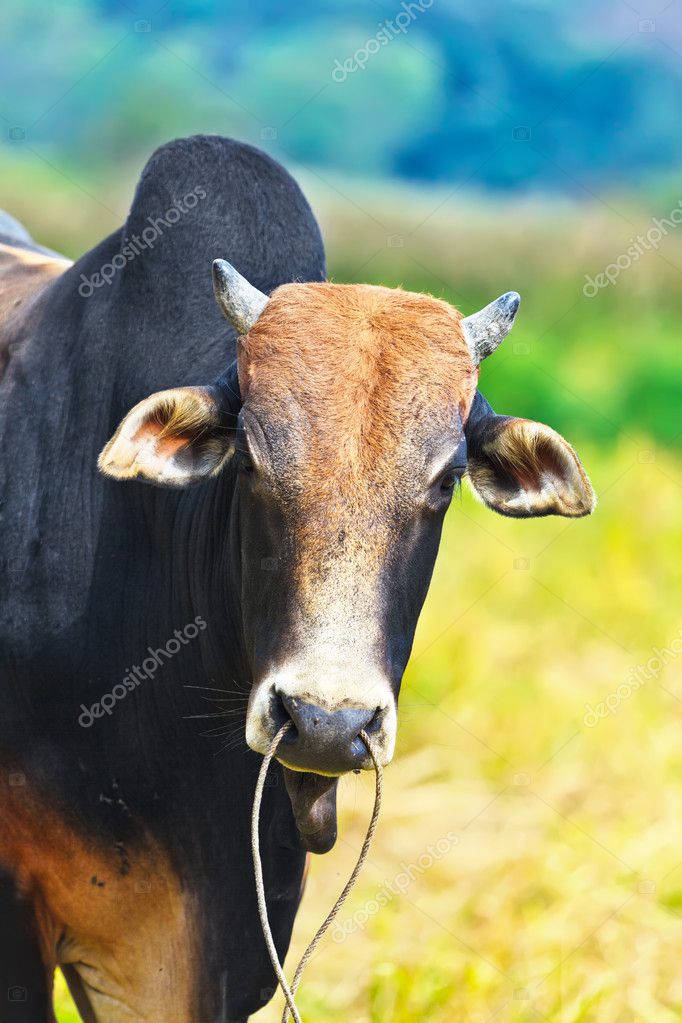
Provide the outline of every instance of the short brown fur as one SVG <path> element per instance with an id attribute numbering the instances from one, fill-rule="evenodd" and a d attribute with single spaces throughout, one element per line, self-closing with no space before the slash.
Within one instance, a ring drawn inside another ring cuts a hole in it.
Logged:
<path id="1" fill-rule="evenodd" d="M 434 297 L 376 286 L 321 283 L 278 287 L 255 326 L 240 342 L 238 361 L 240 384 L 248 415 L 253 415 L 271 440 L 272 485 L 293 513 L 287 516 L 296 534 L 291 537 L 298 593 L 309 617 L 322 612 L 319 581 L 336 562 L 334 590 L 353 592 L 356 611 L 361 614 L 361 585 L 370 588 L 392 538 L 391 523 L 401 508 L 409 513 L 427 486 L 429 450 L 433 436 L 451 439 L 453 449 L 473 400 L 478 376 L 462 331 L 459 312 Z M 374 598 L 366 594 L 366 611 Z"/>
<path id="2" fill-rule="evenodd" d="M 318 428 L 305 460 L 305 474 L 319 472 L 325 477 L 340 471 L 375 476 L 387 467 L 408 429 L 444 409 L 458 409 L 465 418 L 474 395 L 477 376 L 460 324 L 460 314 L 446 303 L 432 297 L 378 286 L 322 283 L 278 287 L 254 328 L 240 343 L 239 376 L 245 402 L 285 410 L 293 397 Z"/>

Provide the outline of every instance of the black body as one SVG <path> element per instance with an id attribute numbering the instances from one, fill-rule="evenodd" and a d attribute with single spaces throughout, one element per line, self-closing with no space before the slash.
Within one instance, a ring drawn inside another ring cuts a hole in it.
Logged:
<path id="1" fill-rule="evenodd" d="M 235 356 L 235 337 L 218 310 L 211 287 L 211 260 L 225 256 L 264 293 L 287 281 L 324 279 L 324 254 L 317 223 L 296 184 L 279 165 L 250 147 L 217 137 L 198 137 L 167 144 L 152 157 L 142 176 L 126 225 L 91 251 L 45 289 L 17 329 L 12 357 L 0 385 L 0 693 L 0 756 L 3 771 L 23 772 L 28 787 L 88 842 L 120 851 L 126 869 L 135 870 L 135 851 L 146 832 L 166 851 L 185 891 L 191 892 L 200 922 L 199 955 L 192 965 L 198 993 L 195 1019 L 204 1023 L 240 1020 L 257 1010 L 272 995 L 274 983 L 257 917 L 249 839 L 249 816 L 260 759 L 242 741 L 248 679 L 243 652 L 239 565 L 240 507 L 233 499 L 235 471 L 230 465 L 215 479 L 185 490 L 166 490 L 132 482 L 123 486 L 97 474 L 97 455 L 127 410 L 155 390 L 216 380 Z M 274 765 L 263 808 L 262 850 L 271 917 L 281 956 L 286 951 L 299 899 L 304 862 L 279 764 Z M 134 237 L 198 187 L 206 193 L 147 248 L 90 293 L 84 285 Z M 82 716 L 148 656 L 199 617 L 207 626 L 99 717 Z M 6 923 L 15 909 L 0 913 L 0 949 L 7 940 Z M 13 906 L 10 877 L 0 892 L 2 906 Z M 225 734 L 201 734 L 225 726 Z"/>

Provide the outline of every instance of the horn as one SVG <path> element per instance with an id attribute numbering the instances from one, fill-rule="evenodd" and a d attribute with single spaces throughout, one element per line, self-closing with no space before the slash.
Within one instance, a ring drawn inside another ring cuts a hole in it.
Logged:
<path id="1" fill-rule="evenodd" d="M 252 285 L 227 261 L 217 258 L 213 263 L 213 285 L 215 297 L 225 317 L 239 334 L 246 334 L 255 324 L 268 302 L 268 297 Z"/>
<path id="2" fill-rule="evenodd" d="M 461 323 L 475 366 L 494 352 L 511 329 L 520 303 L 520 295 L 515 292 L 508 292 L 489 304 L 478 312 L 462 319 Z"/>

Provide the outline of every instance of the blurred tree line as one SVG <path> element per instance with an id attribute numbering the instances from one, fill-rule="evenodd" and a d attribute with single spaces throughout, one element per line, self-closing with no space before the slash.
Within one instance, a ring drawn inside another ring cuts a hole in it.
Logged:
<path id="1" fill-rule="evenodd" d="M 496 190 L 546 189 L 578 192 L 617 183 L 630 187 L 681 162 L 682 134 L 676 129 L 682 104 L 682 26 L 641 17 L 631 6 L 600 0 L 559 3 L 541 0 L 299 0 L 294 6 L 281 0 L 254 0 L 249 4 L 228 4 L 205 0 L 63 0 L 47 7 L 6 0 L 1 7 L 0 120 L 3 147 L 30 145 L 82 166 L 104 160 L 133 158 L 173 136 L 204 130 L 236 135 L 270 149 L 284 159 L 368 177 L 390 177 L 423 182 L 465 182 Z"/>

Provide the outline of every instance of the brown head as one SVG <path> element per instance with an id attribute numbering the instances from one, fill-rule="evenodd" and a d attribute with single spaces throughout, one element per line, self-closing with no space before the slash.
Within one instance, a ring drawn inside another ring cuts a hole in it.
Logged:
<path id="1" fill-rule="evenodd" d="M 237 372 L 208 387 L 180 388 L 149 397 L 129 413 L 100 456 L 100 468 L 108 475 L 184 487 L 220 473 L 232 458 L 239 509 L 240 582 L 244 637 L 253 680 L 245 729 L 249 746 L 263 753 L 284 720 L 294 721 L 277 755 L 294 770 L 333 775 L 371 765 L 359 731 L 368 730 L 384 764 L 391 760 L 395 743 L 398 690 L 437 553 L 443 519 L 455 488 L 464 475 L 485 504 L 504 515 L 587 515 L 595 502 L 590 484 L 572 447 L 550 428 L 527 420 L 496 416 L 477 392 L 478 363 L 498 346 L 512 326 L 519 299 L 511 292 L 468 319 L 434 297 L 374 286 L 325 284 L 283 284 L 269 298 L 250 286 L 228 263 L 215 261 L 214 282 L 217 301 L 239 335 Z M 240 409 L 234 428 L 226 414 L 238 386 Z"/>

